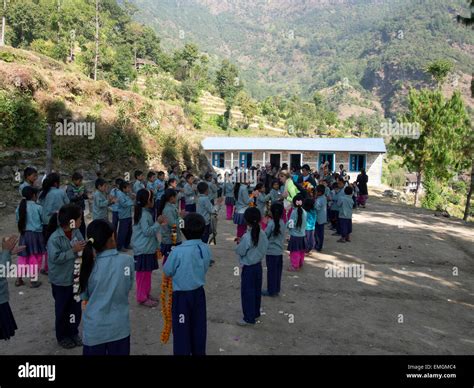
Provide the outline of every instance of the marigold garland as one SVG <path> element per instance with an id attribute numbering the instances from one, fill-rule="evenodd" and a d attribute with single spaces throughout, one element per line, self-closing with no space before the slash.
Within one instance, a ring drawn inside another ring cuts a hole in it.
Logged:
<path id="1" fill-rule="evenodd" d="M 172 278 L 167 276 L 163 273 L 161 289 L 161 307 L 164 325 L 161 335 L 161 342 L 164 344 L 168 342 L 170 335 L 172 327 Z"/>

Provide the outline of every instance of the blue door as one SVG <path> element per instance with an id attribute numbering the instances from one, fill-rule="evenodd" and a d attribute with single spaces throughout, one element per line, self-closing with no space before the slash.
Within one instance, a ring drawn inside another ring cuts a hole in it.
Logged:
<path id="1" fill-rule="evenodd" d="M 240 153 L 239 162 L 239 167 L 242 168 L 248 168 L 252 167 L 252 153 L 250 152 L 242 152 Z"/>
<path id="2" fill-rule="evenodd" d="M 324 163 L 327 161 L 329 166 L 329 168 L 333 173 L 335 170 L 335 154 L 333 153 L 320 153 L 319 156 L 319 163 L 318 168 Z"/>

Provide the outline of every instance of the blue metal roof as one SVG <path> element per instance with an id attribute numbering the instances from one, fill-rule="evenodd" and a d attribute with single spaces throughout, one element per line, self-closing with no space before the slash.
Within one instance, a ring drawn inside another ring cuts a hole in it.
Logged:
<path id="1" fill-rule="evenodd" d="M 285 138 L 263 137 L 259 138 L 243 137 L 207 137 L 201 143 L 204 150 L 227 151 L 225 150 L 246 151 L 260 150 L 264 151 L 323 151 L 342 152 L 346 151 L 351 152 L 363 152 L 386 153 L 386 149 L 383 138 Z"/>

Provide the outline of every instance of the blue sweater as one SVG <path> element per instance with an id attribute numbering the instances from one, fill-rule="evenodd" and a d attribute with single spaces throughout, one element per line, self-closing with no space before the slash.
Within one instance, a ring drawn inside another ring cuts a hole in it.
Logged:
<path id="1" fill-rule="evenodd" d="M 159 248 L 159 244 L 157 234 L 160 229 L 160 225 L 154 222 L 150 209 L 144 208 L 142 211 L 142 215 L 139 221 L 136 225 L 133 225 L 131 243 L 134 255 L 136 256 L 144 254 L 154 254 Z"/>
<path id="2" fill-rule="evenodd" d="M 200 240 L 187 240 L 172 250 L 163 268 L 164 273 L 173 278 L 173 292 L 178 291 L 191 291 L 205 285 L 205 276 L 208 270 L 212 256 L 210 248 Z"/>
<path id="3" fill-rule="evenodd" d="M 49 269 L 48 273 L 49 281 L 53 284 L 59 286 L 69 286 L 73 285 L 74 262 L 77 257 L 77 253 L 73 252 L 71 243 L 75 240 L 79 241 L 84 239 L 79 229 L 73 229 L 72 234 L 72 240 L 70 241 L 65 234 L 64 230 L 59 226 L 54 233 L 50 237 L 47 244 L 48 260 L 48 265 Z"/>
<path id="4" fill-rule="evenodd" d="M 290 236 L 299 237 L 305 237 L 307 219 L 307 215 L 306 211 L 302 208 L 302 221 L 301 225 L 298 229 L 297 227 L 298 211 L 295 207 L 293 210 L 291 214 L 291 216 L 287 223 L 287 227 L 289 231 Z"/>
<path id="5" fill-rule="evenodd" d="M 131 256 L 118 253 L 116 249 L 110 249 L 97 254 L 91 274 L 86 289 L 81 295 L 82 299 L 88 301 L 87 305 L 83 313 L 83 343 L 88 346 L 93 346 L 126 338 L 130 335 L 129 305 L 128 297 L 134 283 L 134 262 Z"/>
<path id="6" fill-rule="evenodd" d="M 43 209 L 43 216 L 42 218 L 46 225 L 48 224 L 51 217 L 54 213 L 59 211 L 62 206 L 71 202 L 64 191 L 55 187 L 52 187 L 47 194 L 46 197 L 39 201 L 39 203 Z"/>
<path id="7" fill-rule="evenodd" d="M 108 218 L 108 208 L 109 202 L 106 196 L 103 192 L 97 190 L 94 192 L 93 199 L 93 209 L 92 214 L 93 220 L 102 219 L 107 220 Z"/>
<path id="8" fill-rule="evenodd" d="M 344 194 L 339 197 L 338 201 L 339 213 L 339 218 L 347 219 L 351 219 L 352 217 L 353 204 L 354 204 L 352 197 L 352 195 L 348 195 Z"/>
<path id="9" fill-rule="evenodd" d="M 27 201 L 26 224 L 25 231 L 38 232 L 42 232 L 44 223 L 45 225 L 47 221 L 43 219 L 43 211 L 42 207 L 33 201 Z M 16 221 L 18 224 L 19 218 L 19 207 L 17 207 L 16 212 Z"/>
<path id="10" fill-rule="evenodd" d="M 119 219 L 122 219 L 131 218 L 132 216 L 133 201 L 128 194 L 123 192 L 120 190 L 118 190 L 117 195 L 119 207 L 118 205 L 118 215 Z"/>
<path id="11" fill-rule="evenodd" d="M 248 266 L 256 264 L 262 261 L 267 253 L 268 245 L 268 240 L 267 236 L 264 231 L 260 230 L 258 245 L 254 246 L 251 236 L 251 232 L 249 229 L 242 237 L 239 243 L 235 249 L 235 251 L 238 256 L 240 264 Z"/>
<path id="12" fill-rule="evenodd" d="M 284 222 L 280 219 L 279 223 L 280 225 L 280 233 L 276 237 L 273 233 L 275 228 L 275 224 L 272 218 L 268 223 L 266 228 L 265 233 L 268 239 L 268 246 L 266 254 L 269 255 L 274 255 L 276 256 L 283 255 L 285 235 L 286 233 L 286 226 Z"/>
<path id="13" fill-rule="evenodd" d="M 328 223 L 327 222 L 327 199 L 325 195 L 323 195 L 316 198 L 315 207 L 317 214 L 317 222 L 319 225 Z"/>
<path id="14" fill-rule="evenodd" d="M 206 225 L 209 225 L 211 221 L 211 216 L 213 213 L 217 213 L 216 209 L 215 208 L 212 204 L 209 197 L 207 195 L 203 194 L 199 194 L 197 201 L 197 205 L 196 207 L 197 213 L 203 216 Z"/>

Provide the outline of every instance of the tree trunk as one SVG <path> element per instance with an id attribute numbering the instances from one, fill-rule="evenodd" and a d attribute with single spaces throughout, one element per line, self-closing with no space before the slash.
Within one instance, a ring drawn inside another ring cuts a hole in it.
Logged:
<path id="1" fill-rule="evenodd" d="M 417 172 L 416 190 L 415 191 L 414 205 L 417 206 L 418 202 L 419 190 L 421 182 L 421 172 Z"/>
<path id="2" fill-rule="evenodd" d="M 467 197 L 465 209 L 463 219 L 465 221 L 467 221 L 470 213 L 470 205 L 471 199 L 474 189 L 474 159 L 472 162 L 471 174 L 471 178 L 470 187 Z"/>
<path id="3" fill-rule="evenodd" d="M 48 123 L 47 130 L 47 139 L 46 160 L 46 174 L 50 174 L 52 170 L 52 125 Z"/>
<path id="4" fill-rule="evenodd" d="M 96 14 L 95 21 L 96 25 L 95 40 L 95 51 L 94 70 L 94 80 L 97 81 L 98 62 L 99 58 L 99 0 L 96 0 Z"/>
<path id="5" fill-rule="evenodd" d="M 6 46 L 5 45 L 5 40 L 6 22 L 6 11 L 7 3 L 6 5 L 7 0 L 4 0 L 3 3 L 3 8 L 2 23 L 0 39 L 0 47 Z"/>

